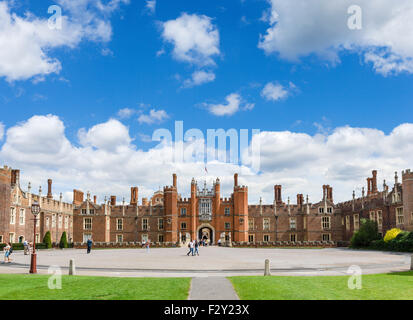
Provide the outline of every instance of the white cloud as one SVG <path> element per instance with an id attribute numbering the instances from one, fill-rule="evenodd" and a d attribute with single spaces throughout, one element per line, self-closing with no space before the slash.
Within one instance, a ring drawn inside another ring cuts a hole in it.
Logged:
<path id="1" fill-rule="evenodd" d="M 174 149 L 168 143 L 146 151 L 141 150 L 131 141 L 128 128 L 115 120 L 111 120 L 83 130 L 80 146 L 76 146 L 66 138 L 64 122 L 55 115 L 33 117 L 8 129 L 5 141 L 0 151 L 0 159 L 12 167 L 22 169 L 22 183 L 23 189 L 30 180 L 33 186 L 46 183 L 47 178 L 52 178 L 56 190 L 70 197 L 70 191 L 76 188 L 97 194 L 101 202 L 104 197 L 112 194 L 129 199 L 130 186 L 139 185 L 140 197 L 148 196 L 160 186 L 170 185 L 172 172 L 178 173 L 178 188 L 183 197 L 189 196 L 191 178 L 195 177 L 200 182 L 205 178 L 204 162 L 192 162 L 173 161 Z M 289 196 L 293 202 L 297 193 L 309 194 L 312 202 L 321 200 L 323 184 L 330 184 L 334 189 L 335 200 L 349 200 L 354 188 L 359 196 L 366 177 L 374 169 L 378 169 L 379 186 L 383 178 L 392 186 L 394 172 L 413 167 L 413 124 L 405 122 L 387 134 L 380 130 L 372 128 L 339 127 L 328 134 L 317 134 L 313 136 L 304 133 L 287 131 L 283 132 L 271 131 L 263 132 L 253 137 L 253 141 L 259 141 L 261 145 L 261 153 L 251 155 L 261 159 L 261 174 L 252 174 L 248 167 L 215 161 L 208 164 L 208 184 L 211 185 L 213 178 L 220 177 L 222 193 L 225 198 L 231 194 L 234 172 L 240 172 L 240 183 L 249 185 L 249 202 L 257 203 L 261 195 L 266 203 L 273 203 L 273 184 L 282 184 L 284 200 Z M 115 145 L 119 147 L 113 152 Z"/>
<path id="2" fill-rule="evenodd" d="M 217 116 L 221 116 L 232 115 L 239 111 L 241 100 L 241 96 L 238 94 L 234 93 L 227 96 L 226 99 L 227 104 L 210 104 L 206 105 L 211 113 Z"/>
<path id="3" fill-rule="evenodd" d="M 169 117 L 165 110 L 161 110 L 151 109 L 149 113 L 150 114 L 143 114 L 139 116 L 138 121 L 139 123 L 152 124 L 156 123 L 160 123 L 169 118 Z"/>
<path id="4" fill-rule="evenodd" d="M 87 0 L 60 0 L 56 2 L 61 6 L 63 14 L 62 19 L 62 29 L 49 28 L 48 19 L 39 18 L 31 13 L 20 16 L 13 12 L 13 1 L 0 1 L 0 49 L 0 77 L 5 77 L 7 81 L 26 80 L 37 76 L 41 77 L 53 73 L 59 73 L 62 68 L 60 60 L 51 56 L 53 49 L 67 47 L 72 49 L 78 46 L 82 40 L 91 41 L 106 42 L 111 39 L 112 33 L 111 23 L 108 19 L 110 13 L 117 9 L 122 2 L 127 4 L 128 0 L 113 0 L 104 5 L 101 1 Z"/>
<path id="5" fill-rule="evenodd" d="M 201 70 L 197 71 L 195 71 L 190 79 L 186 79 L 183 84 L 183 88 L 188 88 L 204 84 L 209 82 L 213 82 L 214 81 L 216 76 L 213 72 L 208 72 Z"/>
<path id="6" fill-rule="evenodd" d="M 271 101 L 278 101 L 287 98 L 287 97 L 290 93 L 288 88 L 278 83 L 274 83 L 270 82 L 265 85 L 265 86 L 261 92 L 261 96 L 265 98 L 266 100 Z M 291 82 L 290 87 L 294 86 Z"/>
<path id="7" fill-rule="evenodd" d="M 220 54 L 219 43 L 219 32 L 215 25 L 212 24 L 212 19 L 204 15 L 200 15 L 183 13 L 181 16 L 174 20 L 165 21 L 162 25 L 163 29 L 162 36 L 164 41 L 172 43 L 174 47 L 173 52 L 174 57 L 179 61 L 187 62 L 201 66 L 211 65 L 215 65 L 213 58 L 214 57 Z"/>
<path id="8" fill-rule="evenodd" d="M 146 5 L 145 7 L 148 11 L 150 14 L 154 14 L 156 10 L 156 0 L 148 0 L 146 1 Z"/>
<path id="9" fill-rule="evenodd" d="M 264 50 L 267 54 L 276 53 L 283 59 L 297 61 L 301 58 L 313 54 L 333 64 L 340 62 L 339 54 L 343 51 L 354 52 L 363 56 L 366 63 L 371 63 L 375 71 L 384 75 L 397 74 L 401 72 L 413 73 L 413 2 L 409 0 L 397 0 L 393 1 L 379 0 L 374 1 L 366 0 L 351 1 L 347 0 L 334 1 L 334 5 L 324 0 L 315 0 L 310 3 L 305 0 L 268 0 L 271 6 L 271 10 L 262 16 L 270 25 L 265 35 L 261 36 L 259 47 Z M 356 3 L 362 10 L 362 30 L 350 30 L 346 22 L 350 16 L 347 12 L 348 8 Z"/>
<path id="10" fill-rule="evenodd" d="M 228 95 L 225 99 L 227 104 L 209 104 L 205 103 L 203 104 L 209 111 L 211 113 L 217 116 L 230 116 L 236 113 L 241 110 L 247 111 L 248 110 L 252 110 L 256 104 L 244 102 L 242 98 L 238 93 L 233 93 Z"/>
<path id="11" fill-rule="evenodd" d="M 78 137 L 81 144 L 86 147 L 88 146 L 104 150 L 111 152 L 115 152 L 119 150 L 119 148 L 127 147 L 130 145 L 131 141 L 128 128 L 126 127 L 119 121 L 114 119 L 111 119 L 105 123 L 99 124 L 93 127 L 87 131 L 84 129 L 80 129 L 78 133 Z"/>
<path id="12" fill-rule="evenodd" d="M 4 124 L 1 122 L 0 123 L 0 141 L 3 139 L 5 128 Z"/>
<path id="13" fill-rule="evenodd" d="M 135 114 L 136 112 L 136 110 L 129 108 L 122 108 L 124 109 L 120 109 L 117 114 L 118 116 L 119 117 L 125 119 L 129 118 Z"/>

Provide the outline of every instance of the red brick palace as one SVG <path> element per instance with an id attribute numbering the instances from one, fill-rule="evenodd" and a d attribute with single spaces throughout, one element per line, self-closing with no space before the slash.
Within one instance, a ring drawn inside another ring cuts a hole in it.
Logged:
<path id="1" fill-rule="evenodd" d="M 280 244 L 313 241 L 334 243 L 349 241 L 354 231 L 359 228 L 361 217 L 377 221 L 380 232 L 384 234 L 390 228 L 397 227 L 407 230 L 413 230 L 413 172 L 406 170 L 402 172 L 401 183 L 396 172 L 394 184 L 391 188 L 384 182 L 381 192 L 377 186 L 377 171 L 372 171 L 372 177 L 367 178 L 367 192 L 363 189 L 361 198 L 356 198 L 354 191 L 352 200 L 334 204 L 332 187 L 324 184 L 321 201 L 311 204 L 308 198 L 298 193 L 296 203 L 282 200 L 282 185 L 274 185 L 274 200 L 272 204 L 248 204 L 248 187 L 238 185 L 238 174 L 234 175 L 233 193 L 227 198 L 221 197 L 220 180 L 216 179 L 211 190 L 192 179 L 190 198 L 182 198 L 177 189 L 177 176 L 173 174 L 173 184 L 154 194 L 149 200 L 144 198 L 138 203 L 138 187 L 132 187 L 129 203 L 118 204 L 115 195 L 101 203 L 97 203 L 97 198 L 78 190 L 73 191 L 73 203 L 64 203 L 61 195 L 59 199 L 52 199 L 52 181 L 48 179 L 48 192 L 43 196 L 41 188 L 37 194 L 33 194 L 30 185 L 24 191 L 20 185 L 20 171 L 6 167 L 0 169 L 0 242 L 20 242 L 24 240 L 33 241 L 33 219 L 30 208 L 33 201 L 40 202 L 41 212 L 35 241 L 42 241 L 44 235 L 47 231 L 51 232 L 53 242 L 58 242 L 64 230 L 68 233 L 68 240 L 77 243 L 82 243 L 91 237 L 95 243 L 134 243 L 148 240 L 166 245 L 178 245 L 191 239 L 199 239 L 204 238 L 215 244 L 220 239 L 228 244 L 251 243 L 261 244 L 278 242 Z"/>

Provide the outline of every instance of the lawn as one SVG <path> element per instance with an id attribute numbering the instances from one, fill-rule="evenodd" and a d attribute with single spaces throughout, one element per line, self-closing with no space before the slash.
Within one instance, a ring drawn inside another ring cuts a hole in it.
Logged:
<path id="1" fill-rule="evenodd" d="M 122 278 L 100 277 L 76 276 L 62 276 L 62 289 L 49 290 L 48 285 L 49 275 L 14 275 L 0 274 L 0 300 L 186 300 L 188 296 L 190 285 L 190 278 Z"/>
<path id="2" fill-rule="evenodd" d="M 268 277 L 260 276 L 238 277 L 229 277 L 240 299 L 245 300 L 390 300 L 394 299 L 399 300 L 413 300 L 413 271 L 397 273 L 372 275 L 362 275 L 362 289 L 358 290 L 352 290 L 348 288 L 348 282 L 349 276 L 320 276 L 316 277 L 302 276 L 272 276 Z"/>

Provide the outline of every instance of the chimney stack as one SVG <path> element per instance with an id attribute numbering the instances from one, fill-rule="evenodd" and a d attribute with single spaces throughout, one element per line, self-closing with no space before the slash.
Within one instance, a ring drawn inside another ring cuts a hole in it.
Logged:
<path id="1" fill-rule="evenodd" d="M 304 203 L 304 199 L 303 194 L 297 194 L 297 204 L 300 209 Z"/>
<path id="2" fill-rule="evenodd" d="M 138 187 L 131 187 L 131 192 L 130 205 L 137 205 L 138 203 Z"/>
<path id="3" fill-rule="evenodd" d="M 372 178 L 372 191 L 373 193 L 377 193 L 378 189 L 377 191 L 377 170 L 373 170 L 372 173 L 373 177 Z"/>
<path id="4" fill-rule="evenodd" d="M 12 170 L 11 175 L 11 183 L 12 185 L 16 185 L 19 186 L 20 184 L 20 170 Z"/>
<path id="5" fill-rule="evenodd" d="M 111 196 L 110 199 L 110 203 L 112 206 L 116 206 L 116 196 Z"/>
<path id="6" fill-rule="evenodd" d="M 97 202 L 97 197 L 98 196 L 94 195 L 94 204 L 98 203 Z"/>
<path id="7" fill-rule="evenodd" d="M 333 201 L 333 188 L 331 187 L 329 186 L 331 185 L 327 185 L 327 199 L 331 201 L 332 203 Z"/>
<path id="8" fill-rule="evenodd" d="M 177 176 L 174 172 L 173 177 L 173 187 L 177 188 Z"/>
<path id="9" fill-rule="evenodd" d="M 47 197 L 48 199 L 52 199 L 53 198 L 52 191 L 52 179 L 48 179 L 48 190 Z"/>
<path id="10" fill-rule="evenodd" d="M 282 186 L 280 185 L 275 185 L 274 188 L 274 197 L 275 201 L 277 204 L 281 204 L 282 202 L 282 196 L 281 192 L 282 190 Z"/>
<path id="11" fill-rule="evenodd" d="M 234 187 L 238 187 L 238 173 L 235 173 L 234 176 Z"/>

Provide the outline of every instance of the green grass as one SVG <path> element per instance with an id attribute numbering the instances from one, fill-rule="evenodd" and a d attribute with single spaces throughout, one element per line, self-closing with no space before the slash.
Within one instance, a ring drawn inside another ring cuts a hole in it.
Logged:
<path id="1" fill-rule="evenodd" d="M 101 277 L 75 276 L 62 276 L 62 290 L 49 290 L 48 285 L 49 275 L 16 275 L 0 274 L 0 300 L 186 300 L 188 296 L 190 285 L 190 278 L 123 278 Z"/>
<path id="2" fill-rule="evenodd" d="M 348 284 L 349 276 L 316 276 L 312 277 L 306 276 L 275 276 L 267 277 L 261 276 L 239 277 L 229 277 L 229 278 L 241 300 L 413 300 L 413 271 L 397 273 L 372 275 L 362 275 L 362 289 L 358 290 L 352 290 L 348 288 Z"/>

